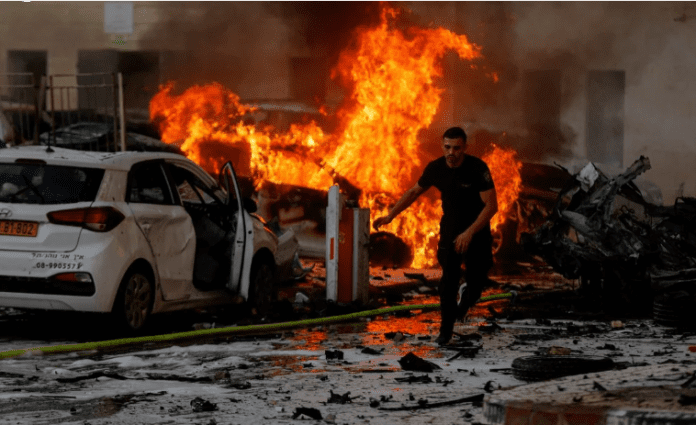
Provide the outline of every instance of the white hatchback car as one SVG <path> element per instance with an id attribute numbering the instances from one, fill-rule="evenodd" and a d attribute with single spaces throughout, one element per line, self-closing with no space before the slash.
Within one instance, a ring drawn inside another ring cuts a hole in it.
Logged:
<path id="1" fill-rule="evenodd" d="M 247 301 L 262 313 L 268 310 L 273 295 L 272 288 L 278 270 L 292 265 L 296 242 L 279 244 L 278 238 L 254 212 L 255 204 L 249 199 L 242 199 L 233 167 L 228 163 L 221 169 L 220 184 L 195 163 L 178 154 L 133 152 L 103 153 L 34 146 L 0 149 L 0 306 L 33 309 L 113 313 L 120 326 L 133 331 L 141 330 L 151 314 L 162 312 Z"/>

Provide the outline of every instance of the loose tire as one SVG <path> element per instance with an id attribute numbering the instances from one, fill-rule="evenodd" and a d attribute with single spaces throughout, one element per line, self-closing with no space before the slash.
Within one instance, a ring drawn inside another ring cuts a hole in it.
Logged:
<path id="1" fill-rule="evenodd" d="M 154 297 L 154 285 L 151 278 L 145 273 L 136 269 L 126 274 L 120 286 L 118 294 L 116 298 L 112 312 L 118 329 L 131 333 L 137 333 L 143 330 L 148 322 L 152 309 Z"/>
<path id="2" fill-rule="evenodd" d="M 614 363 L 610 358 L 598 356 L 583 356 L 573 355 L 563 356 L 559 355 L 557 356 L 533 356 L 521 357 L 514 360 L 512 364 L 513 376 L 517 379 L 525 381 L 540 381 L 558 378 L 565 376 L 605 371 L 614 368 Z"/>
<path id="3" fill-rule="evenodd" d="M 275 278 L 275 267 L 273 263 L 266 259 L 262 258 L 255 258 L 252 264 L 251 273 L 251 279 L 248 299 L 248 303 L 251 309 L 256 311 L 256 315 L 263 317 L 267 315 L 270 311 L 271 305 L 273 298 L 273 294 Z"/>

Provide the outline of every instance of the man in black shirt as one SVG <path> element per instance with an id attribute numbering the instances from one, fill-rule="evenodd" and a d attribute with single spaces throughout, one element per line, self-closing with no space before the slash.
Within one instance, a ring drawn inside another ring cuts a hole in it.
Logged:
<path id="1" fill-rule="evenodd" d="M 441 192 L 443 215 L 440 224 L 440 237 L 437 256 L 443 272 L 439 287 L 441 310 L 441 322 L 440 333 L 436 341 L 443 346 L 451 339 L 455 321 L 465 315 L 468 310 L 478 299 L 488 279 L 487 274 L 493 264 L 490 221 L 497 211 L 497 201 L 495 188 L 487 165 L 478 158 L 465 154 L 466 144 L 466 134 L 461 127 L 452 127 L 444 133 L 442 141 L 443 156 L 429 163 L 417 183 L 410 189 L 404 193 L 387 215 L 376 219 L 372 225 L 376 229 L 390 223 L 397 215 L 408 207 L 431 186 L 437 187 Z M 458 307 L 457 302 L 462 260 L 466 269 L 466 288 L 462 295 Z"/>

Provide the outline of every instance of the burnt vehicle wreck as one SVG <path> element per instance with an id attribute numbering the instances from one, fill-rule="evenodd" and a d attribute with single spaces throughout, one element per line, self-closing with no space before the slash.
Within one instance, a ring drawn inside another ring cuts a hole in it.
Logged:
<path id="1" fill-rule="evenodd" d="M 696 199 L 679 197 L 672 206 L 662 206 L 648 200 L 648 195 L 633 182 L 639 175 L 650 169 L 649 159 L 642 156 L 621 174 L 609 177 L 590 163 L 572 178 L 559 194 L 552 212 L 535 232 L 524 234 L 522 238 L 525 250 L 531 254 L 540 256 L 557 272 L 569 279 L 578 279 L 580 283 L 579 292 L 592 299 L 600 300 L 605 310 L 620 311 L 648 312 L 673 294 L 679 292 L 694 303 L 696 276 Z"/>

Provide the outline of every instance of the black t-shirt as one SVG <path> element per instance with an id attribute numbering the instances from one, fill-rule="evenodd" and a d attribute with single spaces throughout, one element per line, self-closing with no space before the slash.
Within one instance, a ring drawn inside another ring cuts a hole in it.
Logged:
<path id="1" fill-rule="evenodd" d="M 485 206 L 480 196 L 480 192 L 486 191 L 495 187 L 488 167 L 485 162 L 475 156 L 465 155 L 463 162 L 459 167 L 453 168 L 448 167 L 444 156 L 429 163 L 418 181 L 418 185 L 426 189 L 433 185 L 441 191 L 443 215 L 440 225 L 441 241 L 453 239 L 469 227 L 476 219 Z M 480 232 L 490 234 L 490 227 L 486 226 Z"/>

